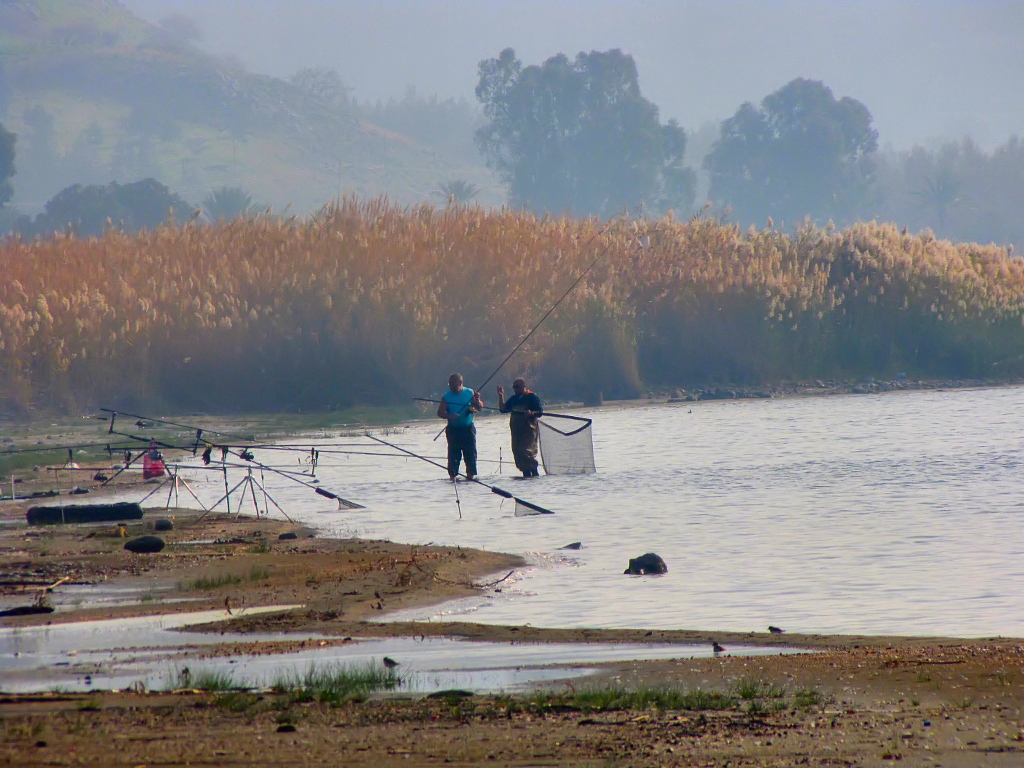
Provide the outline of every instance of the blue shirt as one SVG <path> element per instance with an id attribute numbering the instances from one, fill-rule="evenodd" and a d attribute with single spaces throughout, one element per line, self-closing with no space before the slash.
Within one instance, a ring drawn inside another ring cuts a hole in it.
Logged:
<path id="1" fill-rule="evenodd" d="M 474 391 L 466 386 L 458 393 L 454 393 L 449 389 L 444 392 L 442 398 L 447 405 L 449 414 L 460 414 L 459 418 L 448 422 L 450 424 L 457 427 L 465 427 L 474 425 L 473 414 L 470 409 L 470 405 L 474 395 Z"/>

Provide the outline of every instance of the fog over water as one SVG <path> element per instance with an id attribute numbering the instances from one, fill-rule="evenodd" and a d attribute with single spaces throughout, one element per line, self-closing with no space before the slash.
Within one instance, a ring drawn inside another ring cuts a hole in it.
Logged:
<path id="1" fill-rule="evenodd" d="M 124 0 L 127 8 L 154 22 L 170 14 L 186 14 L 202 26 L 208 51 L 236 57 L 252 71 L 284 77 L 305 66 L 336 68 L 360 101 L 399 96 L 411 85 L 424 93 L 473 99 L 477 63 L 511 45 L 525 63 L 537 63 L 556 53 L 619 47 L 637 58 L 644 94 L 661 107 L 663 118 L 677 118 L 689 131 L 731 115 L 743 101 L 757 101 L 797 76 L 823 80 L 839 95 L 862 100 L 873 113 L 883 146 L 906 147 L 970 134 L 985 147 L 1003 142 L 1010 133 L 1024 133 L 1024 104 L 1019 85 L 1024 79 L 1024 56 L 1019 55 L 1020 33 L 1024 28 L 1024 2 L 796 2 L 669 2 L 665 0 L 601 2 L 579 0 L 454 2 L 390 0 Z"/>

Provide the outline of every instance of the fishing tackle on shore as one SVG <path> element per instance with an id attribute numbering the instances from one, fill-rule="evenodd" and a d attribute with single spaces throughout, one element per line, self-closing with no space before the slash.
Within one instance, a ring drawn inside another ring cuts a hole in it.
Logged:
<path id="1" fill-rule="evenodd" d="M 238 451 L 232 450 L 232 446 L 210 444 L 203 455 L 204 463 L 210 463 L 210 454 L 215 446 L 221 450 L 221 463 L 224 467 L 225 475 L 225 486 L 227 486 L 226 463 L 229 455 L 233 455 L 264 472 L 270 472 L 306 487 L 322 496 L 327 496 L 337 501 L 340 508 L 361 509 L 366 507 L 330 491 L 323 489 L 315 484 L 320 482 L 314 476 L 312 482 L 308 482 L 297 476 L 312 477 L 304 473 L 297 473 L 269 466 L 257 461 L 248 447 Z M 111 409 L 102 408 L 101 410 L 111 415 L 108 433 L 146 442 L 147 438 L 114 430 L 116 418 L 119 413 L 155 424 L 162 424 L 196 432 L 197 439 L 203 432 L 243 440 L 250 443 L 256 443 L 255 436 L 240 436 L 167 420 L 159 419 L 143 415 L 115 411 Z M 192 451 L 192 446 L 183 447 L 158 440 L 150 439 L 150 443 L 168 449 Z M 230 498 L 231 491 L 226 488 L 226 497 Z"/>

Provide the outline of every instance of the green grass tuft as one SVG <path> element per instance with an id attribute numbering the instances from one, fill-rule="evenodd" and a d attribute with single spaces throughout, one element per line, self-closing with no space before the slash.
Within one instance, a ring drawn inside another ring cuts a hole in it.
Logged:
<path id="1" fill-rule="evenodd" d="M 395 689 L 402 681 L 394 671 L 372 662 L 364 666 L 355 666 L 336 664 L 321 666 L 311 663 L 303 675 L 285 675 L 277 678 L 271 685 L 272 691 L 289 695 L 293 701 L 303 702 L 308 701 L 339 705 L 349 701 L 359 701 L 375 691 Z"/>
<path id="2" fill-rule="evenodd" d="M 236 713 L 243 713 L 247 712 L 263 698 L 244 692 L 233 691 L 217 697 L 214 700 L 214 706 Z"/>
<path id="3" fill-rule="evenodd" d="M 739 698 L 746 700 L 765 698 L 782 698 L 785 694 L 785 689 L 779 686 L 767 683 L 755 678 L 740 678 L 736 684 L 736 692 Z"/>
<path id="4" fill-rule="evenodd" d="M 235 680 L 232 674 L 226 671 L 201 669 L 193 672 L 189 667 L 182 667 L 176 674 L 171 684 L 171 690 L 184 689 L 193 689 L 212 692 L 219 692 L 243 690 L 250 687 Z"/>
<path id="5" fill-rule="evenodd" d="M 537 694 L 528 703 L 535 712 L 563 708 L 572 708 L 584 711 L 644 710 L 648 709 L 701 711 L 730 709 L 736 706 L 736 698 L 726 694 L 698 689 L 687 691 L 666 687 L 628 689 L 620 686 L 610 686 L 602 688 L 585 689 L 569 695 Z"/>
<path id="6" fill-rule="evenodd" d="M 256 582 L 268 579 L 270 574 L 270 567 L 253 565 L 247 574 L 243 575 L 230 573 L 207 576 L 201 576 L 191 581 L 183 581 L 178 583 L 178 591 L 205 591 L 214 590 L 222 587 L 239 585 L 246 581 Z"/>
<path id="7" fill-rule="evenodd" d="M 823 699 L 821 695 L 818 691 L 811 689 L 804 689 L 796 692 L 794 696 L 794 706 L 800 709 L 810 709 L 822 705 Z"/>

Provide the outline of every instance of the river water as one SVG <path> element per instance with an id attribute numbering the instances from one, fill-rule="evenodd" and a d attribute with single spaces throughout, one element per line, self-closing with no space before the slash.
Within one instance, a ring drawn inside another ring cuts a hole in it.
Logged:
<path id="1" fill-rule="evenodd" d="M 477 486 L 459 484 L 462 519 L 444 471 L 413 459 L 329 453 L 325 444 L 317 472 L 323 486 L 368 506 L 350 512 L 296 484 L 267 476 L 267 487 L 290 515 L 331 534 L 379 538 L 412 543 L 458 544 L 526 555 L 531 564 L 489 595 L 401 616 L 557 627 L 685 628 L 764 632 L 770 623 L 795 632 L 973 636 L 1024 636 L 1024 502 L 1021 498 L 1024 387 L 608 407 L 577 412 L 593 417 L 597 475 L 514 480 L 505 417 L 478 418 L 482 478 L 557 513 L 549 516 L 514 517 L 513 505 Z M 425 421 L 394 430 L 385 439 L 443 460 L 445 438 L 432 442 L 440 423 Z M 664 577 L 623 576 L 628 559 L 652 550 L 663 556 L 670 570 Z M 194 486 L 207 503 L 223 492 L 223 479 L 207 472 Z M 362 437 L 331 437 L 323 443 L 348 443 L 342 450 L 385 451 Z M 302 469 L 299 456 L 257 451 L 257 460 Z M 579 551 L 558 549 L 576 540 L 583 543 Z"/>

